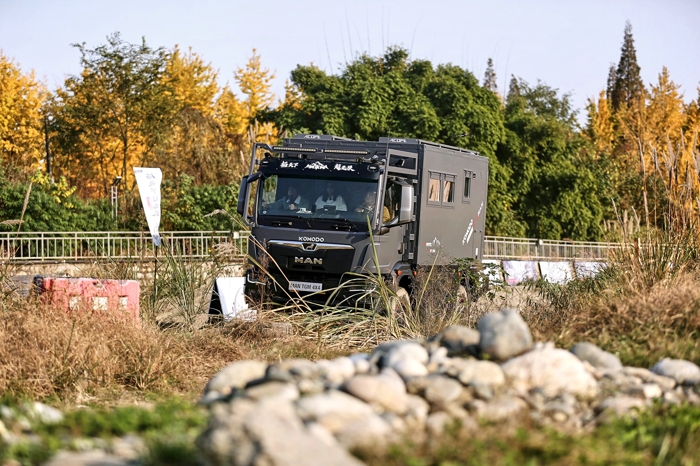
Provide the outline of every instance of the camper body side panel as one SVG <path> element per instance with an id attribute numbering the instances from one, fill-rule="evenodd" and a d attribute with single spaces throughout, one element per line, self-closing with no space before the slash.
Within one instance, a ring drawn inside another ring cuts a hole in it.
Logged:
<path id="1" fill-rule="evenodd" d="M 418 230 L 416 260 L 417 265 L 429 265 L 434 263 L 439 253 L 438 262 L 444 263 L 456 258 L 468 258 L 481 259 L 483 249 L 488 179 L 488 158 L 442 147 L 425 145 L 420 158 L 420 187 L 418 199 Z"/>

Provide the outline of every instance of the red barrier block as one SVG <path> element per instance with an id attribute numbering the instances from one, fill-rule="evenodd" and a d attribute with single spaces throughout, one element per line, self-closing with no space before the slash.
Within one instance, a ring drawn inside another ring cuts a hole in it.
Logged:
<path id="1" fill-rule="evenodd" d="M 83 309 L 87 309 L 99 312 L 128 312 L 135 322 L 139 323 L 139 307 L 140 285 L 136 280 L 120 280 L 84 278 L 55 278 L 47 277 L 38 281 L 40 292 L 45 300 L 67 311 Z"/>

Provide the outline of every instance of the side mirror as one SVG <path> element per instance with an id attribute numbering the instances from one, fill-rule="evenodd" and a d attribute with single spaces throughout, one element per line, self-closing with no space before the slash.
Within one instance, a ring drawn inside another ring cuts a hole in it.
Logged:
<path id="1" fill-rule="evenodd" d="M 247 214 L 247 210 L 249 198 L 249 185 L 262 177 L 262 172 L 258 172 L 254 174 L 249 176 L 243 176 L 241 180 L 237 205 L 237 213 L 243 217 L 245 224 L 248 217 Z"/>
<path id="2" fill-rule="evenodd" d="M 401 202 L 400 206 L 398 224 L 410 223 L 413 219 L 414 190 L 414 187 L 411 185 L 401 185 Z"/>
<path id="3" fill-rule="evenodd" d="M 248 180 L 249 176 L 243 176 L 241 180 L 238 199 L 237 206 L 237 213 L 243 217 L 245 216 L 247 205 L 246 207 L 247 202 Z"/>

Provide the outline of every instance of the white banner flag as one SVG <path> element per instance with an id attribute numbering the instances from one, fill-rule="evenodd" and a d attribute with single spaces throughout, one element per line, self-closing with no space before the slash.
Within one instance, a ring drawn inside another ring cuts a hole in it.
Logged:
<path id="1" fill-rule="evenodd" d="M 160 189 L 162 178 L 162 173 L 160 168 L 145 168 L 133 167 L 134 171 L 149 229 L 153 239 L 154 246 L 161 246 L 161 239 L 159 234 L 159 230 L 161 215 L 161 194 Z"/>

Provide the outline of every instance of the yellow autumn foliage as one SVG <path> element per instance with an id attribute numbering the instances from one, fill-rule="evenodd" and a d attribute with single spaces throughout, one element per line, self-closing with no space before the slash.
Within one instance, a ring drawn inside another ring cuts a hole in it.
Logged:
<path id="1" fill-rule="evenodd" d="M 15 62 L 3 54 L 0 49 L 0 161 L 6 172 L 6 176 L 13 177 L 25 177 L 37 170 L 44 155 L 44 121 L 42 110 L 48 94 L 44 86 L 36 79 L 33 70 L 26 75 Z"/>

